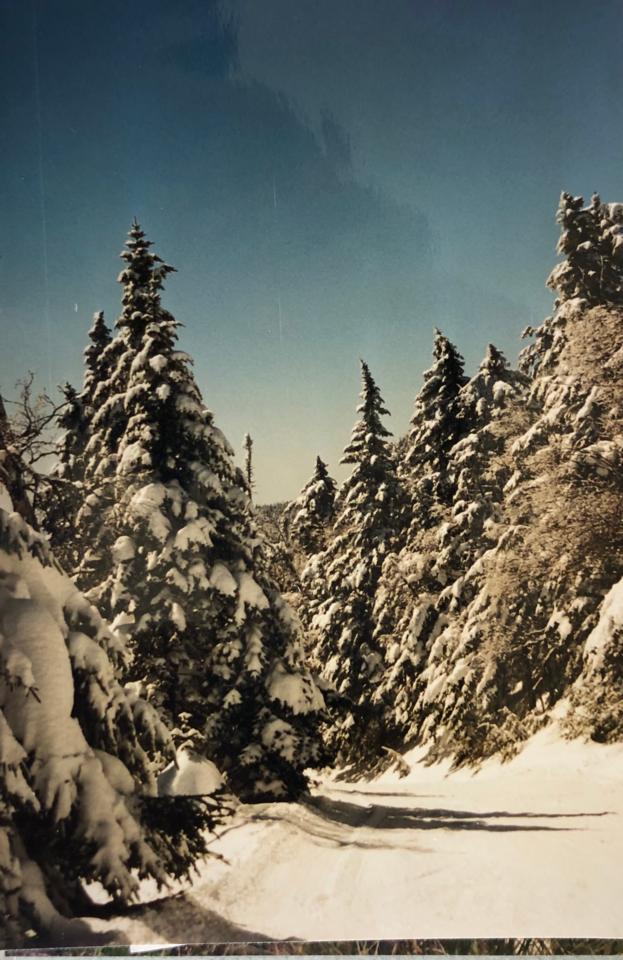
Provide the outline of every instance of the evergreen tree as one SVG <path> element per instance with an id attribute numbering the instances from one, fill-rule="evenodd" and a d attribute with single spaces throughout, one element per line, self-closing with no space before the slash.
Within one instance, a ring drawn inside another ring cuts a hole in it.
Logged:
<path id="1" fill-rule="evenodd" d="M 378 641 L 385 650 L 387 669 L 382 689 L 392 721 L 400 728 L 407 743 L 422 735 L 422 724 L 426 721 L 432 730 L 437 714 L 430 720 L 433 690 L 440 690 L 454 670 L 451 660 L 458 642 L 454 625 L 459 614 L 475 593 L 470 572 L 482 555 L 496 543 L 504 487 L 512 472 L 505 458 L 505 450 L 514 438 L 521 420 L 518 412 L 524 403 L 528 382 L 525 376 L 510 369 L 502 353 L 491 344 L 476 374 L 462 387 L 456 397 L 455 414 L 461 439 L 448 451 L 446 470 L 453 496 L 451 503 L 439 510 L 439 524 L 428 528 L 413 526 L 405 546 L 396 557 L 389 558 L 384 568 L 376 611 Z M 470 652 L 462 645 L 463 667 Z"/>
<path id="2" fill-rule="evenodd" d="M 174 755 L 170 735 L 155 711 L 133 689 L 120 687 L 115 675 L 127 656 L 123 643 L 58 566 L 46 541 L 24 516 L 23 470 L 12 450 L 6 419 L 0 410 L 0 921 L 0 946 L 22 946 L 28 930 L 46 934 L 46 939 L 79 942 L 86 932 L 79 922 L 65 919 L 89 910 L 82 884 L 98 880 L 113 897 L 126 903 L 136 894 L 140 877 L 153 877 L 160 886 L 168 876 L 187 875 L 196 858 L 206 850 L 204 831 L 214 823 L 221 806 L 213 800 L 210 807 L 190 798 L 157 799 L 157 768 Z"/>
<path id="3" fill-rule="evenodd" d="M 254 488 L 253 452 L 253 441 L 250 434 L 246 433 L 244 438 L 245 462 L 244 472 L 250 496 L 251 496 Z"/>
<path id="4" fill-rule="evenodd" d="M 562 192 L 556 220 L 562 228 L 556 251 L 565 257 L 554 269 L 547 280 L 547 285 L 557 291 L 561 302 L 577 298 L 585 299 L 589 304 L 609 302 L 619 303 L 623 301 L 623 215 L 619 205 L 607 205 L 602 203 L 598 195 L 594 194 L 589 205 L 585 207 L 583 198 Z"/>
<path id="5" fill-rule="evenodd" d="M 233 451 L 203 405 L 188 355 L 177 349 L 177 323 L 161 304 L 162 279 L 172 270 L 149 251 L 149 244 L 136 224 L 132 229 L 122 277 L 124 306 L 116 337 L 106 350 L 117 355 L 103 405 L 95 415 L 86 474 L 100 512 L 97 562 L 81 573 L 106 611 L 121 629 L 131 628 L 134 660 L 129 677 L 142 682 L 173 723 L 200 731 L 201 742 L 196 745 L 224 771 L 233 790 L 248 799 L 296 795 L 306 786 L 302 770 L 321 759 L 315 725 L 323 701 L 303 663 L 300 626 L 268 575 L 265 548 L 252 511 L 246 477 L 233 463 Z"/>
<path id="6" fill-rule="evenodd" d="M 87 380 L 94 399 L 88 443 L 85 452 L 84 498 L 77 520 L 78 535 L 85 546 L 77 574 L 77 581 L 89 594 L 95 602 L 99 601 L 99 591 L 112 570 L 112 547 L 115 537 L 109 519 L 116 500 L 115 476 L 118 459 L 118 448 L 128 421 L 125 405 L 127 386 L 132 366 L 142 348 L 147 324 L 161 312 L 160 295 L 165 277 L 175 270 L 150 250 L 152 243 L 147 240 L 139 224 L 134 220 L 121 258 L 126 263 L 117 280 L 122 284 L 122 311 L 116 323 L 117 335 L 108 342 L 97 359 L 96 342 L 87 357 Z M 106 334 L 96 316 L 93 331 L 98 340 L 106 340 Z"/>
<path id="7" fill-rule="evenodd" d="M 413 698 L 413 715 L 421 738 L 460 761 L 472 761 L 497 752 L 509 757 L 539 725 L 547 722 L 551 708 L 569 694 L 571 709 L 565 720 L 569 734 L 609 739 L 620 735 L 621 725 L 616 693 L 621 687 L 617 598 L 622 569 L 619 549 L 623 495 L 620 479 L 621 416 L 616 387 L 621 371 L 621 307 L 613 302 L 607 262 L 599 265 L 599 283 L 593 255 L 595 239 L 616 221 L 618 205 L 604 205 L 595 197 L 587 213 L 580 202 L 570 204 L 572 215 L 588 214 L 599 227 L 591 239 L 577 228 L 577 259 L 569 237 L 564 240 L 570 259 L 561 276 L 569 279 L 556 311 L 536 333 L 535 343 L 524 353 L 523 368 L 534 375 L 528 395 L 520 390 L 506 412 L 499 411 L 489 427 L 478 425 L 453 448 L 458 474 L 456 520 L 465 515 L 457 545 L 469 564 L 456 580 L 453 576 L 433 600 L 437 618 L 429 632 Z M 470 511 L 480 488 L 480 501 L 493 509 Z M 442 527 L 443 539 L 454 538 L 452 521 Z M 447 557 L 455 565 L 456 548 Z M 574 225 L 563 221 L 563 233 Z"/>
<path id="8" fill-rule="evenodd" d="M 48 535 L 56 557 L 68 571 L 74 572 L 79 569 L 86 552 L 91 550 L 91 530 L 84 540 L 79 535 L 85 524 L 77 522 L 78 514 L 85 509 L 85 471 L 88 460 L 86 449 L 91 437 L 92 422 L 102 399 L 100 390 L 107 380 L 108 368 L 106 361 L 107 350 L 112 338 L 101 311 L 94 315 L 93 324 L 89 332 L 90 343 L 84 352 L 86 367 L 83 388 L 79 394 L 68 382 L 62 389 L 66 401 L 56 421 L 62 432 L 57 445 L 57 462 L 52 470 L 42 503 L 42 524 Z"/>
<path id="9" fill-rule="evenodd" d="M 88 423 L 83 401 L 73 386 L 66 382 L 62 388 L 65 403 L 64 408 L 58 418 L 58 424 L 63 430 L 58 449 L 59 466 L 56 472 L 58 476 L 73 480 L 82 480 L 83 470 L 83 455 L 86 442 Z"/>
<path id="10" fill-rule="evenodd" d="M 64 404 L 57 418 L 58 425 L 63 431 L 57 445 L 58 460 L 50 474 L 50 480 L 40 498 L 42 525 L 48 534 L 57 558 L 68 571 L 76 568 L 81 556 L 81 549 L 76 537 L 76 517 L 82 503 L 84 470 L 84 450 L 88 437 L 88 419 L 82 398 L 70 384 L 66 383 L 62 388 Z"/>
<path id="11" fill-rule="evenodd" d="M 434 362 L 432 367 L 424 373 L 424 383 L 416 399 L 410 428 L 404 445 L 405 453 L 406 474 L 409 478 L 414 502 L 414 520 L 417 526 L 431 522 L 430 514 L 435 501 L 447 501 L 451 494 L 447 475 L 448 457 L 451 449 L 459 438 L 461 428 L 458 416 L 457 400 L 459 391 L 467 381 L 464 371 L 464 361 L 454 345 L 437 329 L 434 338 Z"/>
<path id="12" fill-rule="evenodd" d="M 313 476 L 305 485 L 297 498 L 288 505 L 283 514 L 283 522 L 287 538 L 308 557 L 326 547 L 326 538 L 335 512 L 336 484 L 328 472 L 327 466 L 318 455 Z"/>
<path id="13" fill-rule="evenodd" d="M 55 470 L 56 475 L 80 487 L 84 480 L 85 463 L 85 449 L 89 439 L 90 424 L 96 410 L 96 394 L 99 384 L 105 377 L 103 358 L 112 338 L 101 311 L 94 315 L 92 327 L 89 331 L 90 344 L 84 351 L 86 368 L 83 389 L 79 394 L 68 382 L 62 389 L 65 399 L 64 409 L 58 419 L 58 424 L 63 431 L 58 444 L 58 465 Z"/>
<path id="14" fill-rule="evenodd" d="M 343 763 L 362 758 L 362 740 L 372 763 L 383 746 L 391 746 L 391 733 L 383 727 L 380 707 L 373 703 L 373 694 L 382 677 L 383 667 L 382 657 L 374 638 L 374 599 L 383 561 L 394 546 L 404 523 L 404 500 L 387 442 L 390 435 L 381 418 L 388 414 L 379 390 L 366 364 L 362 361 L 362 384 L 361 401 L 357 409 L 360 415 L 342 459 L 343 463 L 352 465 L 353 469 L 340 491 L 337 506 L 333 540 L 325 551 L 312 557 L 302 576 L 309 601 L 306 616 L 311 628 L 313 651 L 311 661 L 328 685 L 337 693 L 339 702 L 351 705 L 349 712 L 339 711 L 326 731 L 326 740 L 331 750 L 337 752 Z"/>
<path id="15" fill-rule="evenodd" d="M 107 379 L 108 371 L 107 366 L 108 348 L 112 340 L 112 334 L 105 321 L 103 311 L 97 311 L 93 317 L 93 324 L 88 334 L 91 342 L 84 351 L 86 369 L 83 390 L 83 403 L 93 412 L 99 384 Z"/>

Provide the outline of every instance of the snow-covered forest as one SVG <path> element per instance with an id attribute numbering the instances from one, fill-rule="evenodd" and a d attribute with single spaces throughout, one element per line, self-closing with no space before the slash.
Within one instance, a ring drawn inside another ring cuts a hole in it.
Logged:
<path id="1" fill-rule="evenodd" d="M 321 870 L 304 877 L 313 853 L 291 836 L 320 836 L 324 846 L 357 847 L 358 809 L 380 816 L 377 832 L 417 829 L 418 807 L 380 807 L 376 795 L 406 798 L 406 784 L 464 783 L 448 809 L 432 811 L 425 821 L 447 830 L 515 817 L 535 817 L 535 830 L 549 830 L 547 817 L 600 817 L 616 801 L 614 788 L 601 789 L 608 802 L 577 789 L 588 756 L 599 784 L 598 750 L 615 781 L 623 770 L 623 491 L 623 205 L 561 194 L 559 260 L 546 281 L 555 298 L 552 316 L 523 332 L 527 342 L 515 368 L 494 344 L 487 345 L 480 367 L 468 377 L 458 345 L 436 330 L 430 366 L 413 386 L 413 416 L 406 432 L 393 437 L 372 360 L 361 361 L 361 390 L 353 430 L 344 447 L 345 481 L 336 484 L 321 451 L 309 450 L 310 479 L 290 504 L 254 505 L 253 439 L 237 455 L 202 397 L 177 319 L 166 309 L 167 265 L 134 221 L 122 254 L 120 314 L 112 324 L 98 311 L 88 334 L 82 385 L 67 385 L 51 416 L 27 394 L 0 403 L 0 945 L 92 943 L 98 937 L 150 938 L 149 916 L 129 924 L 128 905 L 156 899 L 166 919 L 168 893 L 186 891 L 178 935 L 172 919 L 162 923 L 159 939 L 209 939 L 187 897 L 200 888 L 202 908 L 225 914 L 236 928 L 272 936 L 322 936 L 324 927 L 311 927 L 300 890 L 321 879 Z M 376 912 L 364 895 L 355 914 L 332 891 L 325 935 L 357 936 L 360 922 L 394 923 L 385 935 L 409 935 L 410 907 L 398 893 Z M 538 775 L 559 763 L 565 793 L 548 813 L 485 813 L 517 797 L 547 807 L 547 785 Z M 564 837 L 566 857 L 582 857 L 570 874 L 600 865 L 605 892 L 610 874 L 589 843 Z M 433 857 L 476 856 L 463 835 L 449 832 Z M 517 832 L 503 857 L 536 857 L 540 839 Z M 262 904 L 262 870 L 278 890 L 281 914 Z M 602 826 L 599 842 L 620 849 L 622 835 Z M 539 756 L 544 743 L 547 759 L 532 777 L 526 757 Z M 396 883 L 407 889 L 419 874 L 397 872 Z M 480 768 L 500 774 L 485 781 L 469 779 Z M 485 856 L 501 856 L 488 836 Z M 578 910 L 571 893 L 560 910 Z M 378 851 L 366 833 L 359 846 Z"/>

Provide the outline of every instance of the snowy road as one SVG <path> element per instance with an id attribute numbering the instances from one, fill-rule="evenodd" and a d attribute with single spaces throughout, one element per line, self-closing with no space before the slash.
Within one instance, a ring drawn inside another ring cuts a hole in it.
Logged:
<path id="1" fill-rule="evenodd" d="M 229 825 L 213 846 L 229 863 L 207 863 L 192 888 L 172 899 L 140 908 L 113 922 L 122 937 L 135 943 L 293 937 L 312 940 L 535 936 L 548 937 L 622 937 L 623 784 L 623 748 L 563 744 L 547 733 L 539 734 L 519 758 L 503 767 L 493 762 L 477 775 L 415 764 L 406 781 L 389 774 L 371 784 L 324 783 L 306 805 L 274 804 L 244 809 L 238 821 Z"/>

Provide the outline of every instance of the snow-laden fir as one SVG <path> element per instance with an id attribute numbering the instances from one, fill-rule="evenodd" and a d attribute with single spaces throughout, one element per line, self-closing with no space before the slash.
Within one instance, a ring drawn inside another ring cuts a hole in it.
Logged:
<path id="1" fill-rule="evenodd" d="M 138 682 L 174 725 L 179 739 L 215 762 L 237 794 L 246 798 L 295 796 L 305 785 L 303 770 L 322 758 L 315 726 L 324 702 L 304 663 L 299 623 L 268 574 L 264 545 L 251 508 L 249 480 L 234 463 L 233 451 L 203 403 L 188 355 L 177 348 L 177 322 L 160 302 L 164 280 L 173 270 L 155 255 L 137 223 L 131 228 L 120 276 L 123 308 L 115 336 L 104 348 L 98 360 L 104 373 L 95 391 L 96 401 L 84 453 L 84 502 L 77 519 L 79 541 L 90 544 L 76 571 L 78 582 L 119 630 L 128 635 L 134 657 L 126 678 Z M 88 404 L 92 386 L 86 380 L 84 404 Z"/>
<path id="2" fill-rule="evenodd" d="M 119 677 L 129 656 L 122 640 L 58 565 L 46 541 L 14 507 L 23 501 L 20 463 L 12 452 L 10 429 L 0 407 L 0 771 L 0 943 L 20 943 L 31 930 L 58 942 L 84 943 L 87 930 L 79 921 L 69 922 L 66 917 L 89 910 L 83 884 L 97 880 L 110 895 L 121 902 L 137 895 L 140 878 L 152 877 L 160 888 L 169 878 L 187 875 L 198 856 L 206 853 L 205 831 L 214 824 L 220 806 L 177 797 L 165 803 L 158 799 L 157 770 L 176 757 L 171 734 L 153 706 L 139 696 L 135 685 L 121 686 Z M 219 794 L 221 782 L 215 777 L 206 793 Z"/>
<path id="3" fill-rule="evenodd" d="M 341 705 L 325 732 L 325 739 L 341 762 L 356 761 L 370 750 L 374 756 L 387 742 L 382 716 L 373 703 L 373 693 L 382 672 L 382 657 L 375 636 L 373 611 L 374 599 L 383 563 L 395 544 L 397 535 L 401 529 L 405 504 L 388 440 L 390 433 L 381 420 L 388 414 L 379 389 L 366 363 L 362 361 L 362 390 L 357 410 L 360 415 L 341 461 L 353 467 L 352 472 L 341 487 L 336 503 L 332 540 L 325 550 L 312 556 L 301 574 L 307 600 L 301 607 L 309 633 L 310 660 L 327 685 L 327 696 Z"/>

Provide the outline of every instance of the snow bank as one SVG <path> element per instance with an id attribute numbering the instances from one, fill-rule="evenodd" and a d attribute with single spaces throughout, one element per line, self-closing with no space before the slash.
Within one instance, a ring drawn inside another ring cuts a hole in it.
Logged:
<path id="1" fill-rule="evenodd" d="M 214 764 L 210 761 L 200 757 L 191 751 L 183 749 L 177 752 L 176 762 L 172 762 L 158 777 L 158 796 L 210 796 L 222 787 L 223 783 L 221 775 Z"/>

